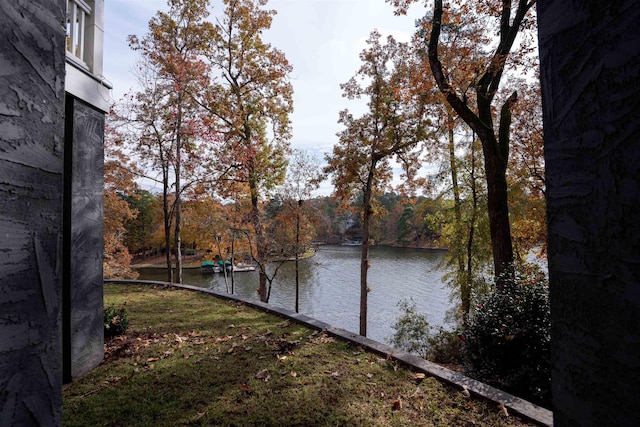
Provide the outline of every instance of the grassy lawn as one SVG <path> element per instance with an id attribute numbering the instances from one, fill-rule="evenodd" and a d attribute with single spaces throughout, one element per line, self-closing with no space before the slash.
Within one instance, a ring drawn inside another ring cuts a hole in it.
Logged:
<path id="1" fill-rule="evenodd" d="M 126 336 L 117 337 L 105 344 L 106 360 L 92 372 L 64 388 L 63 425 L 68 426 L 434 426 L 463 426 L 470 425 L 515 426 L 529 425 L 514 416 L 505 416 L 494 404 L 467 398 L 458 390 L 432 378 L 418 379 L 413 372 L 395 363 L 287 320 L 238 304 L 196 292 L 137 285 L 104 285 L 105 305 L 126 303 L 130 324 Z"/>

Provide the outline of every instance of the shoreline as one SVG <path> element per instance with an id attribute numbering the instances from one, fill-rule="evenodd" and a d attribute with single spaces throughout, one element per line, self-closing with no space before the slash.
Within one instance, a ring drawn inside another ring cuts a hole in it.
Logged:
<path id="1" fill-rule="evenodd" d="M 146 268 L 163 269 L 167 269 L 166 260 L 164 257 L 159 258 L 157 257 L 149 260 L 152 262 L 132 263 L 131 267 L 135 269 Z M 189 256 L 183 257 L 183 269 L 193 269 L 200 268 L 203 260 L 203 255 L 191 255 Z M 315 250 L 311 250 L 306 252 L 298 258 L 299 260 L 312 258 L 315 254 Z M 295 261 L 295 258 L 290 258 L 283 260 L 276 260 L 272 262 L 288 262 Z"/>
<path id="2" fill-rule="evenodd" d="M 131 267 L 135 269 L 166 269 L 166 259 L 163 257 L 154 257 L 139 263 L 132 263 Z M 397 245 L 380 243 L 382 244 L 372 245 L 371 246 L 396 248 L 397 249 L 405 249 L 431 251 L 447 251 L 448 248 L 428 246 L 403 246 Z M 183 257 L 183 269 L 193 269 L 200 268 L 203 259 L 202 255 L 191 255 Z M 315 254 L 315 250 L 309 251 L 299 257 L 299 260 L 312 258 Z M 283 261 L 281 260 L 272 261 L 275 262 L 291 262 L 295 260 L 295 258 L 289 258 Z M 333 245 L 338 246 L 343 246 L 340 244 L 335 244 L 321 243 L 317 246 Z"/>

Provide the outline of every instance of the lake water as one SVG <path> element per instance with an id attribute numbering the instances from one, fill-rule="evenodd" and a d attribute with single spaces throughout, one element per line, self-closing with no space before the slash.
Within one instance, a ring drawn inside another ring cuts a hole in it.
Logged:
<path id="1" fill-rule="evenodd" d="M 370 290 L 368 298 L 368 338 L 387 343 L 394 332 L 392 326 L 401 313 L 397 303 L 411 297 L 415 302 L 419 312 L 425 315 L 430 324 L 435 327 L 445 324 L 445 313 L 451 306 L 449 289 L 440 281 L 444 272 L 435 268 L 444 256 L 444 251 L 383 247 L 375 246 L 370 248 L 370 267 L 368 277 Z M 353 246 L 321 245 L 313 258 L 299 260 L 300 312 L 335 326 L 357 333 L 359 329 L 360 265 L 361 247 Z M 271 304 L 295 310 L 295 262 L 285 262 L 279 270 L 273 284 L 270 299 Z M 184 269 L 183 280 L 185 284 L 226 292 L 224 274 L 202 275 L 198 269 Z M 235 273 L 235 294 L 255 301 L 259 300 L 256 290 L 258 281 L 258 272 Z M 161 269 L 140 269 L 140 280 L 166 280 L 166 273 Z M 232 280 L 228 277 L 229 289 Z"/>

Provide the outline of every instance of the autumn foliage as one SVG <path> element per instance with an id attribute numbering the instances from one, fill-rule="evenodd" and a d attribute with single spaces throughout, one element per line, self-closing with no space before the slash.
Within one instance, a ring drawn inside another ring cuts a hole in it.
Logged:
<path id="1" fill-rule="evenodd" d="M 500 278 L 503 266 L 519 262 L 533 251 L 545 252 L 545 196 L 539 90 L 535 82 L 533 1 L 449 1 L 388 0 L 401 14 L 414 3 L 426 5 L 424 18 L 418 21 L 413 39 L 405 44 L 373 30 L 360 56 L 361 66 L 341 87 L 345 100 L 365 107 L 343 109 L 336 118 L 341 127 L 324 169 L 333 182 L 335 199 L 354 213 L 363 247 L 361 263 L 361 334 L 366 334 L 368 246 L 371 241 L 402 245 L 437 245 L 448 248 L 448 282 L 459 299 L 461 320 L 473 313 L 475 299 L 487 289 L 480 279 L 488 270 Z M 107 258 L 113 266 L 129 264 L 130 257 L 122 244 L 126 228 L 139 220 L 135 201 L 145 196 L 145 210 L 153 204 L 155 225 L 146 245 L 137 245 L 136 252 L 148 246 L 164 247 L 169 280 L 180 280 L 182 251 L 187 248 L 223 257 L 245 254 L 260 267 L 258 291 L 262 300 L 268 301 L 271 281 L 265 266 L 284 255 L 299 255 L 318 231 L 329 240 L 335 238 L 336 207 L 322 199 L 306 204 L 312 193 L 287 194 L 283 191 L 288 163 L 293 159 L 290 146 L 293 104 L 292 67 L 283 52 L 262 39 L 271 26 L 276 12 L 267 8 L 267 0 L 224 0 L 220 9 L 211 9 L 209 1 L 168 0 L 168 11 L 155 14 L 144 36 L 129 39 L 132 48 L 142 55 L 138 70 L 139 88 L 119 105 L 118 141 L 125 141 L 139 172 L 115 150 L 107 170 L 115 181 L 105 194 Z M 117 172 L 117 166 L 142 175 L 162 188 L 146 195 L 136 189 L 135 176 Z"/>
<path id="2" fill-rule="evenodd" d="M 412 71 L 409 45 L 396 42 L 391 36 L 382 44 L 380 34 L 374 30 L 367 41 L 368 46 L 360 55 L 362 65 L 354 77 L 341 86 L 345 97 L 353 100 L 363 97 L 368 99 L 368 111 L 358 118 L 347 110 L 341 110 L 338 121 L 346 128 L 338 134 L 339 142 L 334 146 L 332 154 L 325 157 L 328 164 L 324 171 L 331 175 L 337 197 L 344 201 L 352 201 L 360 192 L 363 197 L 358 210 L 362 219 L 362 241 L 360 299 L 360 334 L 366 337 L 367 323 L 367 274 L 369 265 L 368 252 L 372 217 L 376 213 L 375 196 L 389 188 L 393 179 L 392 160 L 402 165 L 402 178 L 406 188 L 413 189 L 423 182 L 416 176 L 420 165 L 421 145 L 427 138 L 426 97 L 414 90 L 411 84 Z"/>
<path id="3" fill-rule="evenodd" d="M 135 182 L 135 176 L 132 172 L 133 167 L 120 148 L 122 141 L 116 129 L 112 127 L 109 115 L 106 122 L 104 145 L 105 154 L 104 173 L 104 247 L 103 274 L 105 278 L 137 278 L 137 273 L 131 269 L 131 261 L 132 257 L 128 249 L 124 244 L 124 236 L 126 232 L 125 221 L 135 218 L 136 212 L 130 208 L 124 197 L 128 193 L 132 192 L 137 186 Z"/>

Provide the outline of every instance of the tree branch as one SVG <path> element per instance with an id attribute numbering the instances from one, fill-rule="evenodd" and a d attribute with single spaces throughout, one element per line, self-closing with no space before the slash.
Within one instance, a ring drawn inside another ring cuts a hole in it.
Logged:
<path id="1" fill-rule="evenodd" d="M 445 76 L 441 62 L 438 56 L 438 47 L 442 24 L 443 6 L 442 0 L 434 0 L 434 8 L 432 26 L 428 47 L 428 54 L 429 64 L 432 72 L 440 91 L 444 94 L 447 101 L 463 120 L 467 123 L 478 133 L 482 132 L 482 124 L 478 117 L 466 104 L 463 100 L 458 97 Z"/>
<path id="2" fill-rule="evenodd" d="M 511 112 L 511 108 L 517 100 L 517 93 L 515 90 L 507 99 L 502 106 L 500 117 L 498 139 L 499 150 L 501 155 L 504 166 L 505 168 L 508 161 L 510 132 L 510 128 L 512 117 Z"/>

